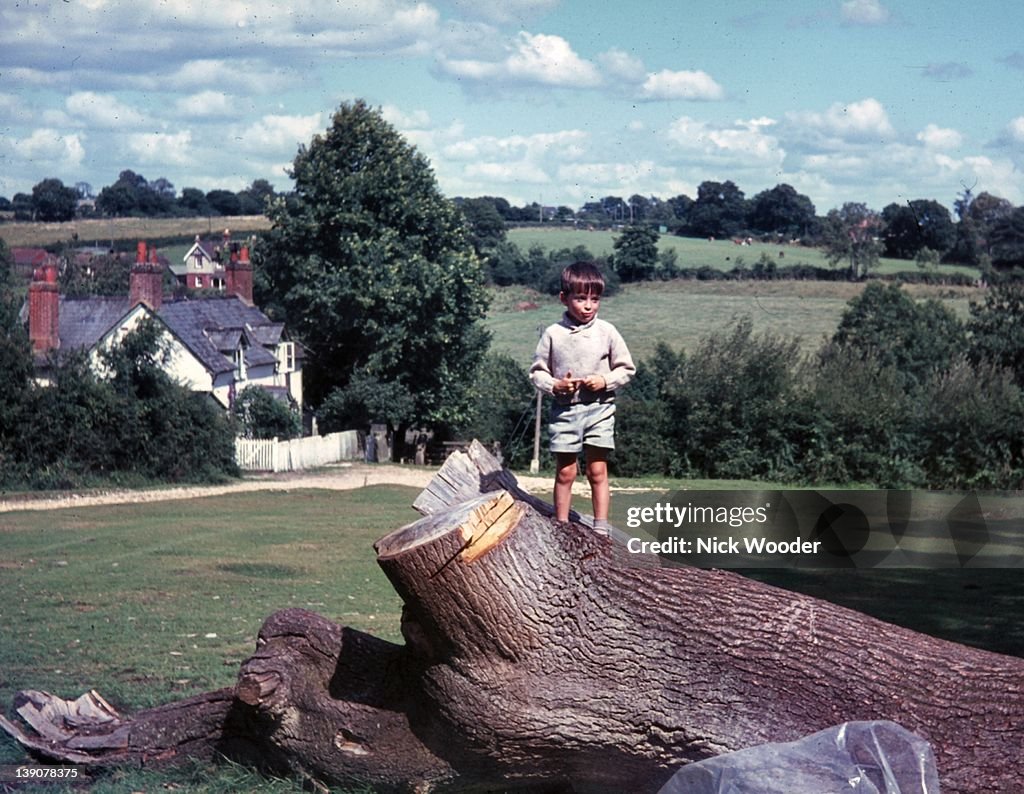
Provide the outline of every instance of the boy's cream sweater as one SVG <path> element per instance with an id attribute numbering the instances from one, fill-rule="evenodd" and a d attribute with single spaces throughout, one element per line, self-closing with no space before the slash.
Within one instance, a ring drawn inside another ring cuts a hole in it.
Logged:
<path id="1" fill-rule="evenodd" d="M 606 383 L 606 389 L 600 392 L 593 392 L 582 387 L 567 397 L 556 396 L 559 403 L 567 404 L 614 401 L 614 391 L 625 385 L 634 375 L 636 368 L 625 342 L 612 324 L 597 318 L 583 325 L 577 323 L 565 312 L 561 321 L 548 327 L 539 341 L 529 375 L 535 387 L 549 394 L 553 394 L 553 383 L 571 373 L 572 378 L 582 378 L 595 374 L 601 375 Z"/>

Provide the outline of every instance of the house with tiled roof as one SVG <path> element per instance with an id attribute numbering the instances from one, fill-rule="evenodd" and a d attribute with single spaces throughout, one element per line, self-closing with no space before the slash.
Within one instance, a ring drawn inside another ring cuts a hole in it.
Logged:
<path id="1" fill-rule="evenodd" d="M 218 242 L 203 239 L 197 234 L 192 245 L 185 254 L 180 264 L 172 264 L 170 268 L 179 284 L 189 290 L 205 289 L 222 290 L 226 289 L 227 266 L 233 253 L 237 255 L 241 248 L 240 244 L 232 242 L 229 230 L 225 230 L 222 239 Z"/>
<path id="2" fill-rule="evenodd" d="M 70 351 L 85 350 L 99 366 L 100 352 L 118 342 L 145 319 L 152 319 L 160 327 L 166 369 L 177 381 L 198 392 L 208 393 L 227 409 L 244 387 L 255 385 L 302 408 L 301 348 L 287 337 L 284 324 L 273 322 L 252 303 L 252 268 L 246 248 L 231 257 L 225 268 L 225 292 L 223 296 L 166 300 L 162 293 L 163 267 L 154 251 L 147 252 L 145 243 L 139 243 L 136 263 L 132 266 L 129 296 L 109 297 L 74 297 L 59 295 L 56 264 L 47 264 L 35 270 L 26 306 L 27 321 L 37 369 L 43 379 L 54 357 Z"/>
<path id="3" fill-rule="evenodd" d="M 14 272 L 26 276 L 45 263 L 56 263 L 56 258 L 45 249 L 32 247 L 12 247 L 10 251 Z"/>

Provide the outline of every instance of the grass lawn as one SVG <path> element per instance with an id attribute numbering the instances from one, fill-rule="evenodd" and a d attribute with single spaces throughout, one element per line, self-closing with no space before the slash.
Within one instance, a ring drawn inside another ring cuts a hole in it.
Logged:
<path id="1" fill-rule="evenodd" d="M 647 282 L 625 286 L 620 293 L 602 300 L 600 316 L 618 327 L 636 360 L 648 359 L 659 340 L 678 350 L 693 351 L 701 338 L 721 330 L 739 316 L 750 315 L 756 332 L 765 331 L 800 339 L 805 352 L 815 351 L 834 332 L 849 300 L 860 293 L 864 284 L 816 281 L 714 282 L 677 279 L 669 282 Z M 510 355 L 525 366 L 529 364 L 542 329 L 559 318 L 563 309 L 556 297 L 540 296 L 521 287 L 511 286 L 492 291 L 492 306 L 486 324 L 492 334 L 492 350 Z M 916 298 L 936 297 L 965 319 L 971 300 L 981 301 L 981 292 L 972 288 L 907 285 L 905 291 Z M 526 299 L 537 304 L 537 309 L 518 311 L 515 304 Z"/>
<path id="2" fill-rule="evenodd" d="M 234 683 L 240 662 L 253 652 L 256 634 L 265 617 L 281 607 L 298 606 L 399 643 L 400 600 L 377 566 L 371 544 L 387 532 L 417 518 L 409 506 L 418 491 L 399 486 L 374 486 L 344 493 L 319 490 L 255 493 L 182 501 L 0 514 L 0 542 L 4 551 L 0 567 L 0 699 L 6 712 L 17 689 L 40 688 L 71 698 L 94 687 L 117 707 L 128 712 Z M 1019 571 L 758 571 L 757 578 L 823 597 L 922 631 L 1024 656 L 1024 627 L 1020 620 L 1024 599 Z M 243 768 L 197 764 L 171 773 L 125 770 L 107 774 L 94 783 L 92 791 L 127 792 L 174 787 L 195 791 L 295 791 L 295 781 L 265 781 Z M 0 739 L 0 765 L 25 761 L 20 749 L 5 736 Z M 622 527 L 629 496 L 614 498 L 612 520 Z M 754 483 L 720 483 L 719 487 L 755 487 Z M 681 484 L 664 482 L 666 492 Z"/>
<path id="3" fill-rule="evenodd" d="M 801 246 L 785 246 L 757 243 L 747 246 L 740 246 L 727 239 L 713 241 L 665 234 L 660 237 L 658 245 L 661 250 L 675 250 L 680 267 L 693 269 L 705 266 L 720 270 L 727 271 L 738 265 L 738 258 L 748 267 L 752 267 L 764 253 L 771 257 L 779 267 L 800 264 L 826 268 L 832 267 L 821 249 Z M 517 244 L 524 252 L 536 244 L 548 250 L 570 249 L 583 244 L 595 257 L 614 253 L 613 244 L 620 232 L 600 230 L 590 231 L 567 228 L 544 229 L 540 228 L 515 228 L 508 231 L 508 240 Z M 916 262 L 882 257 L 874 273 L 891 274 L 905 271 L 916 272 L 918 268 Z M 976 269 L 964 266 L 942 265 L 937 270 L 944 273 L 965 273 L 975 278 L 978 274 Z"/>
<path id="4" fill-rule="evenodd" d="M 5 714 L 17 689 L 35 688 L 74 698 L 93 687 L 124 713 L 234 684 L 240 663 L 254 652 L 256 635 L 264 619 L 278 609 L 296 605 L 392 641 L 400 641 L 400 600 L 374 561 L 373 541 L 418 516 L 409 506 L 419 491 L 396 486 L 375 486 L 349 492 L 309 491 L 246 494 L 184 501 L 0 514 L 0 637 L 0 702 Z M 213 772 L 200 766 L 187 773 L 172 773 L 174 782 L 192 791 L 293 790 L 291 784 L 264 784 L 248 771 L 222 767 Z M 101 790 L 125 792 L 164 787 L 151 773 L 126 772 L 104 779 Z M 22 761 L 21 750 L 4 734 L 0 739 L 0 764 Z M 181 774 L 194 776 L 193 784 L 182 781 Z"/>

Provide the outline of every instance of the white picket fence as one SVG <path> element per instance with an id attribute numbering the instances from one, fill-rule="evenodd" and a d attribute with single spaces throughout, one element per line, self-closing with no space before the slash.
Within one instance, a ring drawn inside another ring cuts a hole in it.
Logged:
<path id="1" fill-rule="evenodd" d="M 236 438 L 236 463 L 243 471 L 263 471 L 282 472 L 304 470 L 342 461 L 363 459 L 364 451 L 357 431 L 352 430 L 320 436 L 313 436 L 289 440 L 260 440 Z"/>

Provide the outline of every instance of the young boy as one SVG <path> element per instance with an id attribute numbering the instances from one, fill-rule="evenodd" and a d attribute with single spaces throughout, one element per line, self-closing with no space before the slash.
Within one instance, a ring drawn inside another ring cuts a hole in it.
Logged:
<path id="1" fill-rule="evenodd" d="M 572 486 L 576 476 L 578 453 L 583 450 L 587 477 L 591 487 L 595 529 L 607 534 L 610 496 L 607 471 L 607 452 L 614 448 L 614 393 L 631 379 L 636 369 L 625 343 L 613 325 L 596 317 L 605 283 L 599 269 L 591 262 L 578 262 L 565 268 L 562 273 L 560 299 L 566 310 L 561 321 L 547 328 L 540 339 L 530 371 L 530 378 L 536 388 L 554 396 L 554 402 L 549 419 L 550 449 L 556 456 L 556 478 L 554 488 L 555 519 L 562 522 L 568 521 Z"/>

